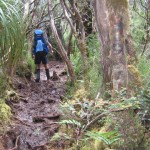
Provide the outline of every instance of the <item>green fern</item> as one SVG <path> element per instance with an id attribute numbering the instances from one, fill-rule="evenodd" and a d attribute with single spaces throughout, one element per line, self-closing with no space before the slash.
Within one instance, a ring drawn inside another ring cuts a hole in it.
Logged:
<path id="1" fill-rule="evenodd" d="M 120 139 L 120 135 L 115 131 L 107 132 L 103 133 L 95 132 L 89 132 L 89 131 L 84 135 L 86 135 L 92 139 L 98 140 L 102 140 L 104 142 L 108 145 L 110 145 L 119 140 Z"/>
<path id="2" fill-rule="evenodd" d="M 71 124 L 69 125 L 74 125 L 78 127 L 81 127 L 81 123 L 75 120 L 63 120 L 58 123 L 60 124 L 69 124 L 67 125 Z"/>

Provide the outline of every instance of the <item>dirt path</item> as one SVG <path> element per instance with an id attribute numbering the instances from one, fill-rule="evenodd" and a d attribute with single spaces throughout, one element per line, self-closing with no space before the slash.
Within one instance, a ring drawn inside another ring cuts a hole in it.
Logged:
<path id="1" fill-rule="evenodd" d="M 59 104 L 61 97 L 61 96 L 65 94 L 66 87 L 65 84 L 67 79 L 65 69 L 65 67 L 63 63 L 53 61 L 53 62 L 50 63 L 50 72 L 53 79 L 53 83 L 47 83 L 46 80 L 45 71 L 43 68 L 41 75 L 41 81 L 40 83 L 36 83 L 33 81 L 28 82 L 24 82 L 24 83 L 16 80 L 15 85 L 17 91 L 21 96 L 19 103 L 11 103 L 11 105 L 14 115 L 14 120 L 15 120 L 12 125 L 10 130 L 7 133 L 5 137 L 5 146 L 7 150 L 47 150 L 46 146 L 50 139 L 54 134 L 54 133 L 58 131 L 59 126 L 57 122 L 61 114 L 59 111 Z M 56 73 L 58 75 L 58 79 L 56 75 Z M 54 75 L 52 75 L 53 73 L 54 71 Z"/>

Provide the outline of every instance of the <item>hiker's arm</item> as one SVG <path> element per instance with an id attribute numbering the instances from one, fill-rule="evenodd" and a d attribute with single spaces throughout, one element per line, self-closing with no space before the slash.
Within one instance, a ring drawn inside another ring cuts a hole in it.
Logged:
<path id="1" fill-rule="evenodd" d="M 53 53 L 52 46 L 48 40 L 48 38 L 46 34 L 44 34 L 44 39 L 43 37 L 44 42 L 47 46 L 50 52 Z"/>

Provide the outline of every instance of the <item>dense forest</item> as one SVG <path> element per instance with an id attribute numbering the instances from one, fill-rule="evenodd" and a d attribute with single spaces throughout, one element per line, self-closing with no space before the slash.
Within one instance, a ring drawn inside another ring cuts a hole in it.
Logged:
<path id="1" fill-rule="evenodd" d="M 0 150 L 150 150 L 150 0 L 0 0 Z M 50 43 L 49 52 L 46 56 L 48 63 L 48 68 L 42 60 L 43 65 L 38 64 L 32 54 L 35 41 L 35 30 L 37 29 L 44 32 L 44 38 Z M 35 77 L 41 78 L 40 82 L 36 82 Z"/>

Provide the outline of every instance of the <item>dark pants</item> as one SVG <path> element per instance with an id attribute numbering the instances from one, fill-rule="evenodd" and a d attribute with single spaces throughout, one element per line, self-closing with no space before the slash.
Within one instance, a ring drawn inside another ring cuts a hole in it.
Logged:
<path id="1" fill-rule="evenodd" d="M 41 64 L 42 61 L 42 64 L 47 64 L 48 62 L 46 53 L 42 52 L 37 52 L 35 56 L 35 64 Z"/>
<path id="2" fill-rule="evenodd" d="M 42 64 L 46 65 L 48 62 L 46 53 L 42 52 L 37 52 L 35 56 L 35 60 L 34 60 L 36 65 L 40 65 L 42 61 Z M 35 81 L 38 82 L 40 81 L 40 68 L 37 68 L 36 73 L 37 75 Z M 47 79 L 48 81 L 50 78 L 49 69 L 45 68 Z"/>

